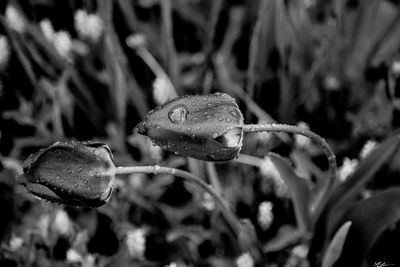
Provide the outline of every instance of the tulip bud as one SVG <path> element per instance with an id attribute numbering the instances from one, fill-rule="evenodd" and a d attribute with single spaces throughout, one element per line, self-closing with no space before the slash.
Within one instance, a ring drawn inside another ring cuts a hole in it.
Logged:
<path id="1" fill-rule="evenodd" d="M 219 93 L 203 96 L 198 95 L 190 96 L 182 96 L 169 101 L 149 112 L 145 119 L 137 127 L 139 133 L 147 136 L 156 144 L 167 150 L 198 159 L 210 161 L 227 161 L 236 157 L 239 153 L 242 145 L 243 133 L 243 117 L 234 99 L 227 94 Z"/>
<path id="2" fill-rule="evenodd" d="M 67 205 L 78 206 L 99 207 L 107 203 L 112 193 L 112 185 L 116 170 L 110 149 L 106 144 L 95 142 L 57 142 L 51 146 L 31 155 L 25 162 L 23 168 L 23 174 L 18 177 L 18 182 L 26 187 L 27 190 L 35 196 L 49 201 Z"/>

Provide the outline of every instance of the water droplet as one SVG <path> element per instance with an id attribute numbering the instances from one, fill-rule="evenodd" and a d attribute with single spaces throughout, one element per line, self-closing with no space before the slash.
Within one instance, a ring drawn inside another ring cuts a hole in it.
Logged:
<path id="1" fill-rule="evenodd" d="M 72 172 L 73 171 L 69 168 L 67 168 L 67 171 L 70 175 Z"/>
<path id="2" fill-rule="evenodd" d="M 231 119 L 230 118 L 226 118 L 226 122 L 229 122 L 227 123 L 231 122 Z"/>
<path id="3" fill-rule="evenodd" d="M 235 117 L 237 116 L 237 112 L 235 111 L 230 111 L 230 114 Z"/>
<path id="4" fill-rule="evenodd" d="M 201 130 L 201 126 L 196 126 L 196 130 Z"/>
<path id="5" fill-rule="evenodd" d="M 204 96 L 203 101 L 207 102 L 205 101 L 208 101 L 208 99 L 209 98 L 205 97 Z"/>
<path id="6" fill-rule="evenodd" d="M 96 172 L 96 177 L 101 177 L 101 173 L 100 172 Z"/>
<path id="7" fill-rule="evenodd" d="M 189 147 L 184 147 L 184 151 L 185 149 L 187 152 L 188 148 Z"/>
<path id="8" fill-rule="evenodd" d="M 77 171 L 78 173 L 82 172 L 82 167 L 78 167 Z"/>
<path id="9" fill-rule="evenodd" d="M 217 138 L 218 137 L 218 133 L 214 133 L 212 137 L 213 137 L 213 139 Z"/>
<path id="10" fill-rule="evenodd" d="M 100 151 L 99 149 L 95 149 L 93 153 L 95 154 L 93 155 L 99 156 L 101 152 Z"/>
<path id="11" fill-rule="evenodd" d="M 62 178 L 60 177 L 62 176 L 58 175 L 55 177 L 59 180 Z"/>
<path id="12" fill-rule="evenodd" d="M 179 124 L 185 121 L 186 121 L 188 113 L 189 113 L 187 109 L 184 105 L 178 105 L 172 108 L 171 109 L 168 114 L 168 117 L 172 123 Z"/>
<path id="13" fill-rule="evenodd" d="M 154 126 L 158 129 L 160 129 L 162 127 L 159 125 Z"/>
<path id="14" fill-rule="evenodd" d="M 181 130 L 183 128 L 180 126 L 176 129 Z"/>
<path id="15" fill-rule="evenodd" d="M 74 183 L 74 187 L 76 188 L 80 185 L 78 183 Z"/>
<path id="16" fill-rule="evenodd" d="M 220 108 L 217 112 L 217 114 L 221 114 L 222 112 L 222 110 Z"/>
<path id="17" fill-rule="evenodd" d="M 154 167 L 153 167 L 155 171 L 159 171 L 161 167 L 158 165 L 154 165 Z"/>
<path id="18" fill-rule="evenodd" d="M 192 106 L 196 106 L 196 102 L 192 102 L 191 104 Z"/>
<path id="19" fill-rule="evenodd" d="M 188 127 L 187 130 L 189 132 L 193 129 L 190 127 Z"/>

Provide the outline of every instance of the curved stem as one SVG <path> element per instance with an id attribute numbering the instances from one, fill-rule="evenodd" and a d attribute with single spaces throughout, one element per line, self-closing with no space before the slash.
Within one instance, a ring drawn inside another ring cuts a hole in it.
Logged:
<path id="1" fill-rule="evenodd" d="M 302 135 L 309 138 L 321 147 L 327 158 L 329 163 L 329 178 L 326 191 L 324 193 L 315 213 L 317 218 L 322 208 L 323 208 L 328 197 L 337 180 L 338 175 L 338 171 L 336 162 L 335 155 L 330 147 L 326 142 L 324 138 L 313 132 L 305 128 L 290 125 L 280 124 L 262 124 L 258 125 L 243 125 L 244 132 L 259 132 L 263 131 L 274 132 L 283 132 Z"/>
<path id="2" fill-rule="evenodd" d="M 175 176 L 180 177 L 189 182 L 198 186 L 205 191 L 211 195 L 218 204 L 223 215 L 232 229 L 234 233 L 238 236 L 240 229 L 240 223 L 237 217 L 218 193 L 209 185 L 196 176 L 191 173 L 181 170 L 173 168 L 167 167 L 163 167 L 157 165 L 153 166 L 143 166 L 121 167 L 116 167 L 116 174 L 146 173 L 156 173 L 171 174 Z"/>

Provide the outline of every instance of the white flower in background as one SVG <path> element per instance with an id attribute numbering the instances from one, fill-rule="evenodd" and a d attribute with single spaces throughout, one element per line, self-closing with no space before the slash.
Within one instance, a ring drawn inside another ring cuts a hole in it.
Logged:
<path id="1" fill-rule="evenodd" d="M 54 34 L 54 36 L 53 43 L 56 50 L 63 58 L 68 59 L 72 48 L 72 41 L 71 37 L 69 33 L 65 31 L 59 31 Z"/>
<path id="2" fill-rule="evenodd" d="M 236 259 L 236 263 L 237 267 L 253 267 L 254 265 L 254 260 L 250 254 L 250 253 L 246 252 L 248 253 L 244 253 L 241 255 Z"/>
<path id="3" fill-rule="evenodd" d="M 359 157 L 362 159 L 369 155 L 372 150 L 374 150 L 377 146 L 378 145 L 376 141 L 370 140 L 368 140 L 365 144 L 361 150 Z"/>
<path id="4" fill-rule="evenodd" d="M 323 82 L 324 86 L 324 88 L 331 91 L 335 91 L 339 90 L 341 85 L 339 79 L 335 76 L 331 74 L 331 75 L 326 76 Z"/>
<path id="5" fill-rule="evenodd" d="M 63 209 L 59 209 L 56 213 L 54 220 L 52 225 L 54 230 L 58 233 L 62 235 L 67 235 L 73 232 L 73 226 L 71 221 L 68 215 Z"/>
<path id="6" fill-rule="evenodd" d="M 178 267 L 177 263 L 173 262 L 172 262 L 169 264 L 164 266 L 167 267 Z"/>
<path id="7" fill-rule="evenodd" d="M 288 194 L 287 186 L 286 185 L 281 177 L 279 172 L 271 160 L 268 156 L 266 156 L 261 164 L 260 164 L 259 168 L 262 175 L 268 178 L 272 179 L 273 183 L 274 183 L 275 193 L 278 196 L 282 197 L 286 197 Z"/>
<path id="8" fill-rule="evenodd" d="M 47 239 L 48 235 L 49 226 L 50 222 L 50 215 L 48 214 L 44 214 L 40 216 L 37 222 L 37 228 L 42 238 Z"/>
<path id="9" fill-rule="evenodd" d="M 147 179 L 146 174 L 144 173 L 133 173 L 129 175 L 129 183 L 134 189 L 139 190 L 143 187 Z"/>
<path id="10" fill-rule="evenodd" d="M 299 245 L 295 246 L 292 250 L 292 254 L 300 258 L 306 258 L 306 257 L 308 253 L 308 247 L 305 245 Z"/>
<path id="11" fill-rule="evenodd" d="M 256 133 L 255 132 L 255 137 L 257 142 L 263 145 L 267 145 L 271 140 L 273 136 L 273 133 L 271 132 L 264 131 Z M 269 122 L 267 121 L 259 120 L 258 123 L 259 124 L 264 124 Z"/>
<path id="12" fill-rule="evenodd" d="M 135 49 L 139 47 L 145 46 L 147 44 L 147 40 L 145 35 L 138 33 L 136 34 L 132 34 L 130 35 L 126 38 L 126 42 L 127 46 L 131 48 L 131 49 Z"/>
<path id="13" fill-rule="evenodd" d="M 98 15 L 94 14 L 89 14 L 84 10 L 77 10 L 74 16 L 74 19 L 75 27 L 79 35 L 80 36 L 85 39 L 88 39 L 94 42 L 98 41 L 102 35 L 104 30 L 104 23 L 100 17 Z"/>
<path id="14" fill-rule="evenodd" d="M 173 86 L 169 80 L 168 77 L 164 76 L 158 76 L 153 83 L 153 97 L 156 103 L 159 105 L 163 104 L 169 100 L 173 98 L 178 97 L 177 96 L 176 92 Z"/>
<path id="15" fill-rule="evenodd" d="M 351 175 L 354 171 L 359 162 L 357 159 L 350 159 L 346 157 L 347 158 L 344 158 L 342 166 L 339 169 L 339 178 L 342 182 L 346 180 L 349 175 Z"/>
<path id="16" fill-rule="evenodd" d="M 15 31 L 19 33 L 21 33 L 25 32 L 26 28 L 25 22 L 23 17 L 17 9 L 11 5 L 9 5 L 6 7 L 5 16 L 6 22 L 9 27 Z"/>
<path id="17" fill-rule="evenodd" d="M 4 69 L 4 67 L 8 64 L 11 53 L 10 45 L 8 40 L 6 36 L 2 35 L 0 35 L 0 69 Z"/>
<path id="18" fill-rule="evenodd" d="M 130 256 L 133 258 L 139 259 L 143 258 L 146 246 L 146 239 L 145 234 L 146 234 L 145 230 L 141 228 L 138 228 L 134 230 L 129 230 L 126 235 L 126 243 Z"/>
<path id="19" fill-rule="evenodd" d="M 305 148 L 311 144 L 311 140 L 307 137 L 303 136 L 304 135 L 295 134 L 294 137 L 295 142 L 295 146 L 299 148 Z M 303 122 L 299 122 L 298 124 L 297 122 L 297 126 L 301 128 L 309 129 L 309 125 L 307 123 Z"/>
<path id="20" fill-rule="evenodd" d="M 267 230 L 270 226 L 274 218 L 274 216 L 272 212 L 273 206 L 273 204 L 272 203 L 268 201 L 263 201 L 259 206 L 258 210 L 258 214 L 257 219 L 258 223 L 263 230 Z"/>
<path id="21" fill-rule="evenodd" d="M 77 251 L 74 249 L 71 248 L 67 251 L 66 256 L 67 261 L 72 262 L 81 262 L 83 259 L 82 255 Z"/>
<path id="22" fill-rule="evenodd" d="M 391 71 L 394 75 L 399 76 L 400 74 L 400 61 L 398 60 L 394 61 L 391 65 Z"/>
<path id="23" fill-rule="evenodd" d="M 201 204 L 207 211 L 211 211 L 214 210 L 216 205 L 215 204 L 214 198 L 209 194 L 208 193 L 204 193 L 203 196 L 203 200 L 202 198 Z"/>
<path id="24" fill-rule="evenodd" d="M 49 40 L 51 42 L 53 41 L 55 33 L 54 29 L 50 20 L 46 19 L 43 19 L 39 24 L 40 28 L 47 40 Z"/>
<path id="25" fill-rule="evenodd" d="M 293 248 L 289 257 L 287 261 L 284 266 L 286 267 L 303 266 L 307 266 L 305 262 L 305 259 L 308 253 L 308 247 L 304 245 L 298 245 Z"/>
<path id="26" fill-rule="evenodd" d="M 10 237 L 9 246 L 11 251 L 16 251 L 22 247 L 24 241 L 23 238 L 20 237 L 15 235 L 12 235 L 11 239 Z"/>

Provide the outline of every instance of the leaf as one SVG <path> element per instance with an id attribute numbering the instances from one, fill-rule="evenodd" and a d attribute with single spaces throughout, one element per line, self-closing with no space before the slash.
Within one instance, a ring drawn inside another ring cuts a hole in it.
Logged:
<path id="1" fill-rule="evenodd" d="M 332 235 L 333 231 L 337 228 L 339 223 L 342 221 L 343 213 L 347 211 L 353 203 L 354 198 L 360 190 L 374 175 L 394 154 L 398 149 L 400 142 L 400 135 L 395 135 L 388 138 L 376 149 L 367 156 L 364 160 L 360 162 L 358 167 L 355 171 L 346 181 L 335 188 L 320 215 L 317 215 L 316 222 L 314 228 L 314 236 L 311 242 L 309 256 L 310 263 L 313 265 L 318 261 L 317 255 L 325 245 L 328 236 Z"/>
<path id="2" fill-rule="evenodd" d="M 400 219 L 400 188 L 393 188 L 385 191 L 381 192 L 376 195 L 357 204 L 345 215 L 344 221 L 351 221 L 352 225 L 344 245 L 342 254 L 337 262 L 334 266 L 351 266 L 355 267 L 360 266 L 366 266 L 365 262 L 368 251 L 370 250 L 383 232 L 391 225 Z"/>
<path id="3" fill-rule="evenodd" d="M 337 260 L 342 252 L 344 243 L 351 225 L 352 225 L 352 222 L 348 221 L 342 225 L 336 233 L 329 245 L 325 253 L 322 263 L 322 267 L 331 267 Z"/>
<path id="4" fill-rule="evenodd" d="M 374 175 L 395 153 L 397 151 L 400 144 L 400 135 L 396 135 L 389 138 L 385 141 L 374 151 L 361 162 L 356 170 L 349 178 L 346 182 L 338 186 L 336 193 L 331 199 L 335 204 L 330 215 L 330 219 L 328 219 L 328 236 L 332 234 L 337 227 L 339 222 L 344 213 L 353 205 L 355 197 L 369 180 L 374 177 Z"/>
<path id="5" fill-rule="evenodd" d="M 294 172 L 292 168 L 285 159 L 278 155 L 277 154 L 269 153 L 268 156 L 272 162 L 279 172 L 281 177 L 284 181 L 288 189 L 291 199 L 293 203 L 297 222 L 299 227 L 303 232 L 303 233 L 307 232 L 310 226 L 309 202 L 310 196 L 310 191 L 308 187 L 307 182 L 303 179 L 298 177 Z"/>
<path id="6" fill-rule="evenodd" d="M 256 85 L 260 83 L 260 79 L 269 79 L 274 76 L 276 70 L 282 62 L 285 46 L 289 43 L 289 39 L 291 35 L 291 28 L 288 22 L 283 1 L 277 0 L 264 0 L 260 2 L 258 19 L 255 26 L 250 45 L 249 57 L 248 82 L 246 86 L 247 90 L 251 96 Z M 261 57 L 258 55 L 265 55 Z"/>

